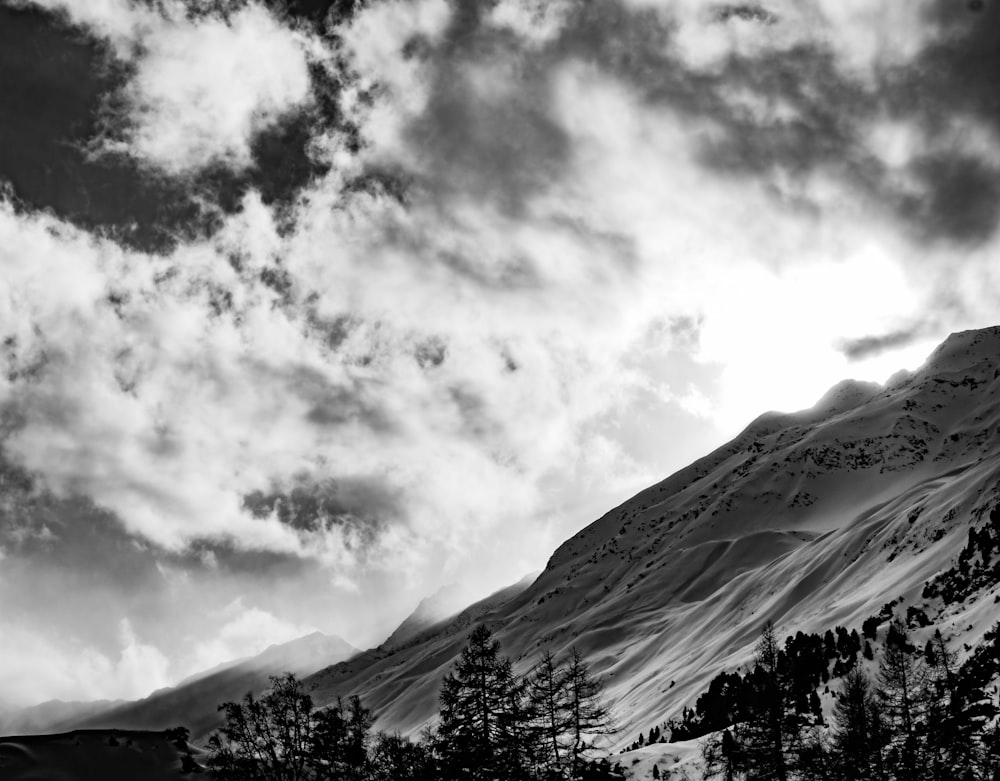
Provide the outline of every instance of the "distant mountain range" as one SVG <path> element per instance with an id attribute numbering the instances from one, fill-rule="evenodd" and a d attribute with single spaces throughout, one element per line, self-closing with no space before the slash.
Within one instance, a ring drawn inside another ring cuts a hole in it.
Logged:
<path id="1" fill-rule="evenodd" d="M 464 609 L 446 593 L 424 602 L 381 646 L 358 653 L 340 639 L 315 635 L 191 680 L 135 703 L 113 704 L 97 713 L 66 713 L 48 727 L 99 726 L 158 729 L 185 723 L 197 737 L 213 728 L 216 704 L 266 684 L 267 675 L 285 668 L 300 672 L 318 705 L 355 693 L 376 713 L 377 727 L 414 734 L 434 716 L 441 679 L 449 670 L 473 626 L 487 623 L 523 672 L 543 648 L 559 655 L 575 645 L 606 682 L 622 729 L 611 748 L 625 747 L 636 731 L 680 714 L 717 673 L 747 665 L 762 623 L 773 619 L 781 636 L 845 626 L 856 629 L 887 602 L 924 612 L 966 656 L 996 620 L 997 579 L 986 573 L 957 590 L 926 587 L 952 568 L 969 535 L 1000 503 L 1000 326 L 950 336 L 917 372 L 896 374 L 885 386 L 848 381 L 835 386 L 809 411 L 762 414 L 731 442 L 615 508 L 559 546 L 543 571 Z"/>
<path id="2" fill-rule="evenodd" d="M 290 642 L 272 646 L 256 656 L 231 662 L 188 678 L 176 686 L 162 689 L 140 700 L 85 703 L 51 701 L 10 714 L 0 722 L 0 734 L 28 734 L 85 729 L 127 728 L 133 730 L 163 730 L 182 725 L 190 730 L 193 742 L 206 738 L 218 723 L 218 706 L 224 701 L 238 701 L 248 691 L 259 692 L 267 687 L 270 676 L 287 671 L 304 676 L 324 666 L 346 660 L 358 651 L 341 638 L 317 632 Z"/>

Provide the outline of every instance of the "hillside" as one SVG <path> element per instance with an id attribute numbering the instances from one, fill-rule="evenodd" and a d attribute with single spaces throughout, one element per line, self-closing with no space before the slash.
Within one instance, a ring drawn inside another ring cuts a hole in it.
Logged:
<path id="1" fill-rule="evenodd" d="M 70 701 L 50 700 L 25 708 L 10 708 L 0 716 L 0 734 L 33 734 L 45 731 L 54 725 L 81 722 L 95 715 L 129 703 L 126 700 Z"/>
<path id="2" fill-rule="evenodd" d="M 836 386 L 808 411 L 762 414 L 731 442 L 610 511 L 557 548 L 542 574 L 525 589 L 395 645 L 387 644 L 317 673 L 308 680 L 319 703 L 356 692 L 378 714 L 378 727 L 417 732 L 433 714 L 439 685 L 475 621 L 488 624 L 523 671 L 543 647 L 557 654 L 575 645 L 607 680 L 622 726 L 614 747 L 626 745 L 632 732 L 681 712 L 718 672 L 745 664 L 763 621 L 773 619 L 782 635 L 828 629 L 837 623 L 856 628 L 887 601 L 903 596 L 903 605 L 921 605 L 960 646 L 975 647 L 995 616 L 995 580 L 984 578 L 959 602 L 921 596 L 927 581 L 953 565 L 970 531 L 1000 500 L 1000 370 L 1000 327 L 949 336 L 917 372 L 896 374 L 885 387 L 847 381 Z"/>
<path id="3" fill-rule="evenodd" d="M 184 757 L 188 753 L 196 763 L 204 757 L 200 750 L 172 740 L 162 732 L 79 730 L 62 734 L 0 738 L 0 777 L 7 781 L 134 781 L 166 781 L 190 777 L 190 772 L 184 772 Z"/>
<path id="4" fill-rule="evenodd" d="M 288 643 L 272 646 L 257 656 L 233 662 L 189 678 L 176 686 L 158 691 L 140 700 L 116 704 L 90 713 L 83 717 L 76 714 L 47 721 L 38 721 L 25 727 L 25 731 L 37 732 L 84 728 L 95 729 L 126 728 L 132 730 L 163 730 L 182 725 L 189 729 L 193 743 L 203 740 L 218 724 L 218 705 L 226 701 L 238 701 L 248 691 L 258 692 L 268 687 L 269 677 L 288 670 L 302 677 L 330 663 L 350 658 L 358 651 L 339 637 L 324 635 L 318 632 Z"/>

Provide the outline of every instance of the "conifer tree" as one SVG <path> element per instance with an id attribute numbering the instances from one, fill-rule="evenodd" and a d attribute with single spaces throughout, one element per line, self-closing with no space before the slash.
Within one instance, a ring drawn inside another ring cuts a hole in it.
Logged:
<path id="1" fill-rule="evenodd" d="M 369 769 L 368 753 L 372 720 L 371 712 L 364 707 L 357 696 L 352 696 L 346 706 L 339 697 L 331 706 L 314 712 L 312 716 L 310 743 L 310 756 L 320 778 L 333 777 L 347 781 L 359 781 L 365 777 Z"/>
<path id="2" fill-rule="evenodd" d="M 928 744 L 930 769 L 933 779 L 948 779 L 954 776 L 956 768 L 974 767 L 982 763 L 982 746 L 978 738 L 980 726 L 975 702 L 986 698 L 982 691 L 974 686 L 964 685 L 960 679 L 956 655 L 948 647 L 939 629 L 934 634 L 925 647 L 924 657 L 930 670 L 931 690 L 928 705 Z"/>
<path id="3" fill-rule="evenodd" d="M 445 676 L 440 695 L 440 721 L 437 733 L 437 746 L 442 762 L 442 769 L 448 779 L 490 780 L 503 778 L 515 781 L 526 773 L 522 763 L 520 741 L 525 733 L 524 715 L 519 706 L 520 688 L 512 672 L 510 660 L 500 654 L 499 645 L 487 627 L 481 625 L 472 632 L 453 673 Z"/>
<path id="4" fill-rule="evenodd" d="M 533 778 L 542 756 L 540 734 L 537 728 L 537 720 L 533 703 L 528 695 L 528 682 L 512 676 L 507 696 L 507 708 L 497 715 L 500 727 L 499 736 L 499 755 L 505 769 L 504 779 L 516 780 Z"/>
<path id="5" fill-rule="evenodd" d="M 747 720 L 740 725 L 738 739 L 747 767 L 752 777 L 771 778 L 777 781 L 788 781 L 788 764 L 785 752 L 790 749 L 792 735 L 788 731 L 789 721 L 785 716 L 789 705 L 788 688 L 780 670 L 781 656 L 772 621 L 768 621 L 762 629 L 755 651 L 755 666 L 750 678 L 754 693 L 747 703 Z"/>
<path id="6" fill-rule="evenodd" d="M 733 781 L 743 769 L 741 749 L 729 728 L 719 734 L 711 736 L 703 743 L 701 747 L 706 779 L 714 778 L 721 775 L 724 781 Z"/>
<path id="7" fill-rule="evenodd" d="M 571 756 L 571 770 L 575 778 L 581 765 L 582 757 L 593 747 L 586 742 L 587 737 L 610 734 L 614 731 L 610 710 L 605 700 L 603 681 L 592 675 L 587 664 L 579 650 L 573 647 L 566 668 L 566 684 L 568 695 L 569 715 L 569 730 L 572 743 Z"/>
<path id="8" fill-rule="evenodd" d="M 544 768 L 558 774 L 565 766 L 565 759 L 572 747 L 566 745 L 566 735 L 571 731 L 571 716 L 567 672 L 564 665 L 558 663 L 550 652 L 546 649 L 529 677 L 529 695 L 532 703 L 539 743 L 539 757 Z"/>
<path id="9" fill-rule="evenodd" d="M 871 685 L 866 674 L 857 668 L 846 675 L 834 709 L 834 728 L 832 742 L 833 756 L 841 778 L 845 781 L 874 781 L 881 778 L 881 763 L 875 755 L 880 752 L 878 730 L 873 718 L 876 705 Z"/>
<path id="10" fill-rule="evenodd" d="M 900 623 L 896 622 L 890 626 L 878 674 L 878 694 L 885 716 L 889 742 L 888 764 L 895 777 L 900 781 L 910 781 L 919 778 L 924 759 L 923 754 L 923 743 L 920 739 L 927 702 L 928 671 L 925 662 L 913 653 L 913 647 L 907 642 L 905 630 Z"/>

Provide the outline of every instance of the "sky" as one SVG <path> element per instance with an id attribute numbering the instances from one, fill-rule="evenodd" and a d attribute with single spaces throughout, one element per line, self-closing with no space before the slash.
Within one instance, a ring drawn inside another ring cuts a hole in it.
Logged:
<path id="1" fill-rule="evenodd" d="M 135 698 L 208 667 L 320 629 L 364 648 L 382 641 L 423 597 L 450 585 L 471 600 L 541 569 L 559 543 L 631 495 L 720 445 L 764 411 L 806 409 L 842 378 L 883 381 L 900 368 L 914 369 L 949 332 L 1000 322 L 1000 97 L 1000 8 L 987 0 L 775 0 L 738 4 L 677 0 L 0 0 L 0 702 L 18 706 L 50 699 Z"/>

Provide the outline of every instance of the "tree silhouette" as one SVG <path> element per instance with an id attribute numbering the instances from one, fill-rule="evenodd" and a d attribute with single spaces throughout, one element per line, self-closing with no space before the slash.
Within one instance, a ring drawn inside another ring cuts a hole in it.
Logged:
<path id="1" fill-rule="evenodd" d="M 525 775 L 521 741 L 529 738 L 520 701 L 522 692 L 513 675 L 510 660 L 500 654 L 499 645 L 487 627 L 481 625 L 474 630 L 455 667 L 444 679 L 440 695 L 440 721 L 437 733 L 437 745 L 446 777 L 452 779 L 471 779 L 518 778 Z"/>
<path id="2" fill-rule="evenodd" d="M 272 689 L 259 699 L 249 692 L 240 703 L 226 702 L 218 708 L 225 713 L 225 723 L 209 740 L 211 755 L 208 764 L 217 781 L 295 781 L 305 779 L 311 752 L 310 742 L 312 701 L 293 674 L 271 677 Z"/>
<path id="3" fill-rule="evenodd" d="M 846 675 L 833 712 L 834 726 L 832 741 L 833 755 L 841 778 L 845 781 L 877 781 L 883 778 L 882 770 L 878 707 L 870 681 L 863 671 L 856 669 Z"/>
<path id="4" fill-rule="evenodd" d="M 426 781 L 437 777 L 432 757 L 428 747 L 430 742 L 425 740 L 415 743 L 397 734 L 379 733 L 373 742 L 370 753 L 370 772 L 372 781 Z"/>
<path id="5" fill-rule="evenodd" d="M 603 681 L 592 675 L 586 662 L 578 649 L 574 646 L 571 650 L 566 670 L 566 684 L 568 695 L 570 736 L 572 740 L 571 761 L 571 770 L 575 777 L 580 767 L 583 756 L 594 747 L 585 741 L 596 736 L 610 734 L 615 731 L 609 706 L 606 702 Z"/>
<path id="6" fill-rule="evenodd" d="M 364 708 L 358 696 L 351 696 L 346 707 L 340 697 L 333 705 L 312 714 L 309 744 L 309 755 L 312 766 L 321 773 L 326 773 L 343 781 L 362 781 L 368 769 L 368 748 L 372 718 L 370 711 Z"/>
<path id="7" fill-rule="evenodd" d="M 529 695 L 533 704 L 536 726 L 539 733 L 540 759 L 546 770 L 558 773 L 564 768 L 565 758 L 572 747 L 566 745 L 565 738 L 571 727 L 570 704 L 567 673 L 564 665 L 558 664 L 551 653 L 546 649 L 529 677 Z"/>
<path id="8" fill-rule="evenodd" d="M 786 713 L 789 704 L 787 685 L 780 668 L 781 656 L 772 621 L 767 621 L 762 629 L 755 651 L 755 666 L 751 679 L 755 695 L 747 702 L 749 710 L 748 718 L 742 725 L 740 740 L 748 769 L 754 775 L 787 781 L 788 769 L 785 753 L 789 743 L 789 736 L 787 732 Z M 827 648 L 833 649 L 833 634 L 828 632 Z"/>
<path id="9" fill-rule="evenodd" d="M 907 640 L 905 630 L 897 621 L 890 626 L 878 674 L 878 695 L 884 711 L 890 740 L 890 748 L 887 760 L 891 770 L 899 781 L 908 781 L 920 777 L 920 769 L 923 763 L 924 744 L 919 739 L 918 733 L 927 703 L 928 670 L 923 660 L 913 654 L 914 649 Z"/>

